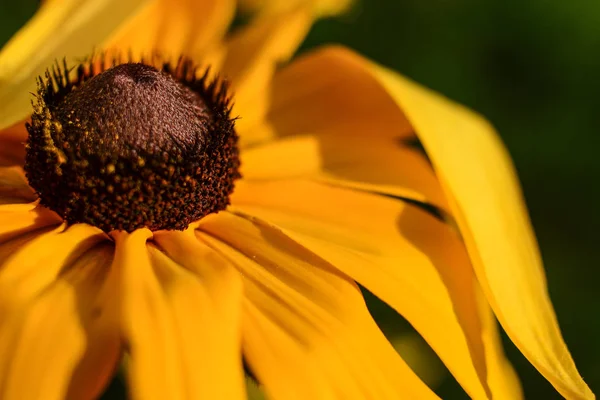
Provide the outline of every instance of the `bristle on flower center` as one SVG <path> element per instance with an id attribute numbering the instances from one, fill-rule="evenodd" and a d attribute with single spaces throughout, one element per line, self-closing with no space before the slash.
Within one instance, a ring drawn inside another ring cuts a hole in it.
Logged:
<path id="1" fill-rule="evenodd" d="M 226 86 L 217 80 L 208 83 L 207 73 L 197 78 L 190 61 L 180 60 L 177 64 L 163 63 L 158 67 L 141 63 L 126 63 L 113 66 L 95 75 L 93 64 L 78 67 L 76 78 L 71 79 L 66 67 L 40 80 L 34 112 L 27 128 L 29 133 L 25 169 L 30 185 L 37 191 L 41 204 L 58 213 L 69 223 L 88 223 L 105 231 L 118 230 L 132 231 L 144 227 L 154 230 L 167 229 L 184 229 L 192 222 L 226 207 L 239 174 L 239 160 L 236 135 Z"/>

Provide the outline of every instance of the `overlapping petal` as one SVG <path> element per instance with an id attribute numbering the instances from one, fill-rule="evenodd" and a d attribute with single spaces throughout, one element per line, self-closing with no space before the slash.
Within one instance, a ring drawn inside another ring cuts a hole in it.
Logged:
<path id="1" fill-rule="evenodd" d="M 0 350 L 3 356 L 0 361 L 0 397 L 4 399 L 43 398 L 59 400 L 65 398 L 94 398 L 103 389 L 114 370 L 120 354 L 120 345 L 117 333 L 103 316 L 104 303 L 97 297 L 112 256 L 112 245 L 97 245 L 101 240 L 95 228 L 77 225 L 62 232 L 58 231 L 48 232 L 17 247 L 12 255 L 3 254 L 0 269 Z M 50 359 L 53 367 L 47 367 Z"/>
<path id="2" fill-rule="evenodd" d="M 439 220 L 414 206 L 393 199 L 306 181 L 305 180 L 240 184 L 234 195 L 234 208 L 269 221 L 281 228 L 289 237 L 320 256 L 364 286 L 403 315 L 428 342 L 471 397 L 479 399 L 510 394 L 510 398 L 519 398 L 519 392 L 503 384 L 510 378 L 503 376 L 509 370 L 492 367 L 508 363 L 501 352 L 498 334 L 488 327 L 484 330 L 484 322 L 477 306 L 477 284 L 463 244 L 452 229 Z"/>
<path id="3" fill-rule="evenodd" d="M 562 394 L 570 398 L 589 398 L 593 396 L 577 372 L 560 334 L 555 315 L 548 297 L 540 257 L 510 160 L 492 129 L 481 118 L 401 77 L 341 48 L 327 48 L 306 56 L 296 63 L 295 73 L 287 72 L 290 76 L 278 101 L 274 101 L 266 123 L 258 127 L 254 135 L 258 140 L 321 130 L 329 130 L 330 120 L 352 120 L 351 107 L 356 100 L 351 95 L 351 82 L 360 82 L 362 98 L 386 108 L 380 118 L 374 118 L 375 123 L 395 118 L 397 122 L 388 125 L 409 134 L 413 127 L 432 162 L 446 198 L 450 200 L 453 216 L 457 218 L 479 280 L 489 301 L 503 326 L 516 344 L 531 361 L 555 386 Z M 347 135 L 374 135 L 385 138 L 393 131 L 389 129 L 363 130 L 348 127 Z M 311 71 L 318 79 L 323 90 L 315 92 L 313 84 L 294 90 L 294 82 L 305 82 Z M 302 107 L 287 107 L 289 117 L 277 104 L 298 104 Z M 346 86 L 338 84 L 340 77 L 353 77 Z M 303 98 L 319 99 L 313 102 L 297 100 Z M 313 95 L 300 96 L 303 90 Z M 299 113 L 292 115 L 292 108 Z"/>
<path id="4" fill-rule="evenodd" d="M 299 135 L 272 141 L 246 149 L 243 153 L 242 174 L 246 179 L 259 181 L 298 178 L 310 178 L 341 186 L 388 194 L 430 204 L 446 211 L 448 206 L 436 176 L 428 162 L 420 152 L 394 138 L 365 137 L 348 135 L 342 138 L 340 132 L 334 131 L 315 135 Z"/>
<path id="5" fill-rule="evenodd" d="M 23 169 L 17 166 L 7 167 L 0 166 L 0 204 L 11 204 L 30 203 L 36 200 L 35 192 L 33 190 L 28 184 Z"/>
<path id="6" fill-rule="evenodd" d="M 298 6 L 282 12 L 275 16 L 264 16 L 253 21 L 232 34 L 225 43 L 220 54 L 216 56 L 220 65 L 219 74 L 231 82 L 235 93 L 234 116 L 241 116 L 236 125 L 237 130 L 241 133 L 241 140 L 243 144 L 250 138 L 245 132 L 263 118 L 268 106 L 270 95 L 268 89 L 278 64 L 288 60 L 300 45 L 308 31 L 314 19 L 308 7 Z"/>
<path id="7" fill-rule="evenodd" d="M 143 7 L 150 0 L 65 0 L 50 2 L 42 6 L 36 14 L 0 51 L 0 126 L 0 130 L 12 125 L 26 118 L 31 112 L 31 92 L 35 92 L 37 76 L 43 75 L 45 70 L 56 61 L 65 58 L 70 61 L 89 55 L 94 48 L 98 49 L 116 30 Z"/>
<path id="8" fill-rule="evenodd" d="M 166 57 L 178 57 L 183 54 L 198 62 L 204 58 L 206 51 L 218 45 L 225 34 L 233 18 L 235 10 L 235 0 L 155 0 L 146 2 L 145 6 L 138 14 L 131 17 L 126 24 L 107 41 L 105 47 L 132 53 L 136 55 L 158 52 Z"/>
<path id="9" fill-rule="evenodd" d="M 563 340 L 547 290 L 542 261 L 513 166 L 507 153 L 492 127 L 479 116 L 390 71 L 368 64 L 365 60 L 365 65 L 395 99 L 415 128 L 434 166 L 451 204 L 482 287 L 497 317 L 511 339 L 536 368 L 549 380 L 562 395 L 570 399 L 591 399 L 595 397 L 578 373 L 572 358 Z"/>
<path id="10" fill-rule="evenodd" d="M 187 267 L 206 271 L 204 275 L 212 275 L 211 281 L 202 281 L 190 271 L 182 268 L 156 249 L 147 245 L 146 240 L 153 235 L 147 230 L 138 230 L 132 233 L 115 232 L 116 252 L 109 279 L 113 297 L 112 309 L 117 311 L 117 322 L 125 342 L 126 349 L 130 356 L 128 367 L 129 388 L 133 399 L 164 398 L 176 399 L 232 396 L 240 399 L 243 384 L 239 351 L 239 342 L 236 338 L 237 315 L 239 307 L 239 286 L 220 264 L 202 264 L 204 260 L 195 258 L 200 251 L 194 251 L 192 257 L 176 256 Z M 174 243 L 165 238 L 161 241 L 171 250 L 182 243 Z M 237 370 L 231 358 L 237 351 Z M 232 300 L 224 296 L 227 289 L 231 290 Z M 201 354 L 207 357 L 200 362 L 199 358 Z M 224 358 L 220 360 L 221 352 Z"/>
<path id="11" fill-rule="evenodd" d="M 243 350 L 250 367 L 273 399 L 290 399 L 373 398 L 382 399 L 415 398 L 437 398 L 401 360 L 379 330 L 369 315 L 359 290 L 353 282 L 316 256 L 292 241 L 272 226 L 258 220 L 225 213 L 201 220 L 199 239 L 219 251 L 239 269 L 244 281 L 245 298 L 243 326 Z"/>
<path id="12" fill-rule="evenodd" d="M 2 254 L 0 261 L 0 324 L 2 320 L 3 311 L 10 308 L 19 303 L 26 302 L 49 286 L 69 264 L 73 262 L 90 248 L 101 241 L 106 240 L 106 236 L 99 229 L 83 224 L 77 224 L 67 228 L 63 225 L 59 225 L 55 229 L 28 237 L 24 243 L 17 242 L 18 246 L 7 238 L 4 243 L 0 245 L 0 251 L 10 248 L 10 253 Z M 13 237 L 24 234 L 13 227 Z M 40 230 L 44 226 L 37 224 L 32 230 Z"/>

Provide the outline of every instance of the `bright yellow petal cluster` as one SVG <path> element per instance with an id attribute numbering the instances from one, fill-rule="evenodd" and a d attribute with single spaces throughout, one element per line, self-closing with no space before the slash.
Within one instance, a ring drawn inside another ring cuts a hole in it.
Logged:
<path id="1" fill-rule="evenodd" d="M 357 283 L 365 287 L 405 317 L 433 349 L 472 399 L 521 399 L 520 384 L 502 349 L 495 317 L 530 362 L 568 399 L 594 399 L 594 395 L 582 380 L 563 341 L 548 295 L 541 260 L 510 160 L 492 128 L 476 114 L 342 47 L 324 47 L 287 64 L 317 16 L 336 13 L 348 7 L 348 0 L 239 1 L 239 6 L 256 12 L 250 23 L 227 35 L 237 5 L 234 0 L 49 0 L 0 52 L 0 355 L 0 399 L 81 399 L 97 397 L 123 361 L 132 399 L 245 398 L 242 357 L 270 399 L 437 399 L 395 351 L 370 316 Z M 93 50 L 125 50 L 137 55 L 157 51 L 169 56 L 188 55 L 230 79 L 235 91 L 244 178 L 237 184 L 230 209 L 200 220 L 184 232 L 138 230 L 132 233 L 114 232 L 110 236 L 85 224 L 66 226 L 56 214 L 39 206 L 23 172 L 25 129 L 36 79 L 55 59 L 80 60 Z M 409 143 L 419 139 L 427 156 Z M 423 210 L 423 204 L 438 211 L 439 217 Z"/>

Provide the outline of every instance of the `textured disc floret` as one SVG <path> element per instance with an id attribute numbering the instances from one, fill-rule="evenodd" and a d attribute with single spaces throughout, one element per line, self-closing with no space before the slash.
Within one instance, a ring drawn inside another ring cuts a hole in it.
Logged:
<path id="1" fill-rule="evenodd" d="M 167 229 L 184 229 L 192 222 L 226 207 L 236 179 L 240 177 L 237 141 L 226 87 L 217 80 L 208 83 L 207 73 L 199 77 L 189 61 L 181 60 L 176 64 L 160 63 L 158 67 L 142 63 L 111 63 L 90 61 L 70 75 L 68 68 L 57 68 L 40 80 L 34 112 L 27 128 L 29 133 L 25 169 L 30 185 L 37 191 L 41 204 L 60 214 L 68 223 L 88 223 L 108 232 L 115 229 L 130 231 L 144 227 L 154 230 Z"/>

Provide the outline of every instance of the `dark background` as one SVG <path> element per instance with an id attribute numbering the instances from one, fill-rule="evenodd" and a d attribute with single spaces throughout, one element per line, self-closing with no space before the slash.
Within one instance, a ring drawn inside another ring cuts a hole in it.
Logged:
<path id="1" fill-rule="evenodd" d="M 600 3 L 596 0 L 396 0 L 362 0 L 348 15 L 318 22 L 309 36 L 302 50 L 326 43 L 342 43 L 486 115 L 498 129 L 516 164 L 545 262 L 550 293 L 566 340 L 580 372 L 596 394 L 600 393 L 600 296 L 596 291 L 600 282 L 599 232 L 600 228 L 600 165 L 597 156 L 600 141 L 596 138 L 600 124 L 599 101 L 600 89 Z M 561 398 L 509 341 L 505 340 L 506 349 L 521 378 L 527 399 L 557 399 Z M 35 0 L 10 1 L 0 0 L 0 47 L 33 13 L 37 5 Z M 432 376 L 429 380 L 442 398 L 467 398 L 454 380 L 425 349 L 425 355 L 414 355 L 417 365 L 421 358 L 420 374 Z M 423 347 L 404 324 L 403 332 L 398 332 L 395 316 L 379 304 L 374 304 L 374 313 L 381 318 L 383 327 L 394 325 L 400 350 L 410 359 L 411 347 Z M 120 388 L 117 381 L 112 389 Z"/>

